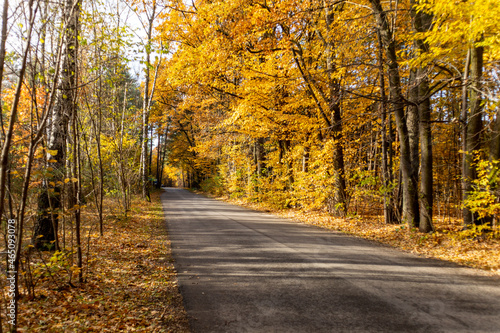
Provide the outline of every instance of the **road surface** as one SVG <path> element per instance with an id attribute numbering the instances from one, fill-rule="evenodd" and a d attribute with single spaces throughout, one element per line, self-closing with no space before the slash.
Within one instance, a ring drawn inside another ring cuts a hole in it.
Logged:
<path id="1" fill-rule="evenodd" d="M 203 197 L 181 189 L 169 188 L 161 195 L 181 289 L 193 333 L 223 332 L 469 332 L 500 332 L 500 279 L 483 276 L 475 271 L 440 261 L 416 257 L 367 241 L 311 226 L 304 225 Z"/>

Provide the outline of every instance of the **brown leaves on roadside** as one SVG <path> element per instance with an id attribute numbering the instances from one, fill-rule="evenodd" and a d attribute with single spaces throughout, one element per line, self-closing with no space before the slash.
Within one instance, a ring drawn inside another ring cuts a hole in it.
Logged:
<path id="1" fill-rule="evenodd" d="M 325 228 L 372 240 L 416 254 L 453 262 L 466 266 L 481 269 L 492 275 L 500 275 L 500 237 L 485 237 L 482 233 L 461 230 L 461 222 L 457 219 L 450 219 L 444 220 L 438 219 L 434 221 L 436 232 L 431 234 L 426 234 L 410 229 L 405 225 L 391 225 L 385 224 L 381 216 L 358 216 L 346 218 L 334 218 L 326 213 L 319 211 L 304 212 L 296 209 L 289 209 L 277 211 L 262 203 L 251 203 L 241 200 L 217 198 L 228 202 L 261 211 L 271 212 L 282 217 L 291 219 L 301 223 L 315 225 Z M 498 229 L 494 229 L 492 235 L 498 235 Z"/>
<path id="2" fill-rule="evenodd" d="M 175 332 L 189 332 L 188 324 L 182 302 L 182 298 L 178 290 L 167 234 L 163 222 L 163 214 L 158 192 L 151 203 L 137 202 L 127 218 L 106 219 L 104 236 L 92 235 L 90 242 L 90 259 L 83 271 L 87 281 L 80 285 L 55 288 L 50 279 L 37 286 L 37 296 L 34 300 L 20 299 L 20 331 L 31 332 Z"/>

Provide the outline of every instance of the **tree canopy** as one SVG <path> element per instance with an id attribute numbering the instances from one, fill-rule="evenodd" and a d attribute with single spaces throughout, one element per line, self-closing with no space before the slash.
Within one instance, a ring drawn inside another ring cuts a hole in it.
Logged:
<path id="1" fill-rule="evenodd" d="M 498 228 L 500 144 L 500 7 L 497 0 L 467 1 L 431 0 L 278 0 L 191 0 L 60 0 L 53 2 L 34 0 L 11 3 L 4 0 L 0 49 L 1 109 L 0 118 L 0 215 L 7 249 L 8 220 L 15 220 L 16 249 L 11 259 L 15 274 L 28 261 L 32 246 L 41 251 L 73 251 L 75 276 L 83 282 L 83 230 L 92 233 L 81 214 L 96 214 L 100 236 L 106 228 L 104 212 L 106 197 L 116 201 L 123 216 L 128 215 L 134 195 L 149 200 L 152 187 L 164 185 L 195 188 L 210 193 L 285 208 L 326 212 L 341 219 L 360 215 L 382 217 L 387 224 L 402 224 L 425 233 L 434 232 L 434 220 L 461 219 L 465 228 Z"/>

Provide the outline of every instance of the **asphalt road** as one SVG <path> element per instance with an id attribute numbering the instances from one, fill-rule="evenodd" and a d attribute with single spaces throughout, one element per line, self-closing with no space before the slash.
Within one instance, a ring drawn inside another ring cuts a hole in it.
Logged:
<path id="1" fill-rule="evenodd" d="M 185 190 L 169 188 L 161 195 L 181 289 L 193 333 L 221 332 L 500 332 L 500 279 L 484 276 L 471 269 L 461 268 L 451 264 L 410 255 L 360 239 L 281 219 L 265 213 L 256 212 L 193 194 Z"/>

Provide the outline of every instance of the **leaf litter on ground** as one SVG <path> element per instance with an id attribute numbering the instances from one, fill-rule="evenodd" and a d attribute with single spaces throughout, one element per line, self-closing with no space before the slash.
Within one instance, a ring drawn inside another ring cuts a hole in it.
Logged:
<path id="1" fill-rule="evenodd" d="M 479 269 L 481 274 L 496 276 L 500 276 L 500 231 L 499 227 L 490 228 L 484 232 L 480 228 L 464 229 L 459 219 L 454 218 L 440 219 L 436 218 L 434 222 L 435 232 L 429 234 L 421 233 L 402 224 L 385 224 L 382 216 L 362 216 L 358 215 L 342 218 L 336 218 L 324 211 L 316 210 L 306 211 L 294 208 L 277 209 L 263 202 L 253 202 L 243 199 L 236 199 L 225 196 L 215 196 L 203 193 L 213 198 L 244 207 L 259 211 L 263 211 L 301 223 L 318 226 L 324 228 L 371 240 L 421 256 L 453 262 L 463 266 Z"/>
<path id="2" fill-rule="evenodd" d="M 96 233 L 91 234 L 88 267 L 84 267 L 85 283 L 79 284 L 73 276 L 73 283 L 68 283 L 68 277 L 63 274 L 49 278 L 41 279 L 36 287 L 36 296 L 30 300 L 25 295 L 20 299 L 19 322 L 19 332 L 189 332 L 187 317 L 178 288 L 176 276 L 161 205 L 158 193 L 153 193 L 151 203 L 138 200 L 133 203 L 133 207 L 126 218 L 119 215 L 108 214 L 104 227 L 104 235 L 100 236 Z M 114 205 L 110 200 L 107 205 Z"/>

